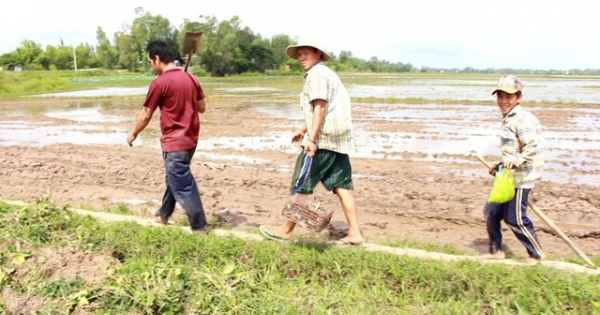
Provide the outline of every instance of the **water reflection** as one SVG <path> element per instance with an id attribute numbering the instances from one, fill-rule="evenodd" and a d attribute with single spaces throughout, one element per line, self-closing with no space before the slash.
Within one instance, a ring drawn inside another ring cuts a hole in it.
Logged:
<path id="1" fill-rule="evenodd" d="M 91 90 L 87 90 L 64 92 L 50 93 L 35 95 L 41 97 L 97 97 L 120 96 L 135 96 L 146 95 L 148 90 L 147 86 L 143 87 L 115 87 L 99 88 Z M 265 87 L 237 87 L 233 88 L 229 87 L 223 88 L 214 88 L 213 91 L 221 95 L 229 94 L 246 96 L 251 95 L 261 95 L 282 94 L 281 90 L 275 88 Z"/>
<path id="2" fill-rule="evenodd" d="M 25 145 L 42 146 L 59 143 L 65 143 L 81 145 L 100 144 L 111 144 L 126 143 L 127 133 L 119 128 L 96 126 L 77 125 L 61 126 L 39 123 L 33 123 L 26 121 L 0 121 L 0 145 Z"/>
<path id="3" fill-rule="evenodd" d="M 471 156 L 475 154 L 498 156 L 500 151 L 498 131 L 501 122 L 489 118 L 498 116 L 496 108 L 492 106 L 474 105 L 443 105 L 431 104 L 415 105 L 359 104 L 366 113 L 366 117 L 356 121 L 356 132 L 357 152 L 354 157 L 363 158 L 396 159 L 401 160 L 407 158 L 414 161 L 464 163 L 478 164 Z M 545 128 L 544 134 L 546 141 L 546 157 L 547 163 L 544 179 L 558 182 L 591 183 L 598 182 L 594 175 L 573 174 L 573 171 L 594 172 L 600 171 L 600 164 L 591 162 L 596 158 L 589 150 L 600 150 L 600 134 L 594 130 L 597 119 L 588 113 L 600 114 L 600 109 L 586 109 L 568 108 L 572 116 L 567 125 L 559 128 Z M 419 127 L 412 131 L 370 131 L 374 120 L 396 124 L 419 123 Z M 278 106 L 265 106 L 255 109 L 279 118 L 293 117 L 297 119 L 298 113 L 290 114 L 296 108 L 290 105 L 286 107 Z M 470 171 L 455 171 L 461 176 Z M 531 110 L 540 110 L 540 108 L 527 108 Z"/>
<path id="4" fill-rule="evenodd" d="M 84 122 L 103 123 L 116 123 L 130 121 L 135 121 L 134 118 L 125 117 L 116 115 L 109 115 L 101 113 L 101 107 L 93 107 L 91 108 L 79 108 L 72 110 L 51 111 L 44 114 L 45 116 L 57 119 L 62 119 L 86 123 Z"/>
<path id="5" fill-rule="evenodd" d="M 119 96 L 127 96 L 146 95 L 149 87 L 108 87 L 106 88 L 101 88 L 90 90 L 86 90 L 54 93 L 40 94 L 35 96 L 48 97 L 96 97 Z"/>
<path id="6" fill-rule="evenodd" d="M 496 83 L 496 78 L 475 78 L 471 79 L 459 77 L 453 78 L 440 78 L 430 77 L 426 78 L 397 76 L 375 77 L 348 76 L 342 78 L 352 97 L 397 98 L 417 98 L 429 100 L 473 100 L 490 101 L 494 99 L 490 92 Z M 600 103 L 600 80 L 594 79 L 530 78 L 524 78 L 524 101 L 574 102 L 579 103 Z M 223 95 L 297 95 L 301 82 L 301 77 L 280 77 L 257 80 L 243 79 L 225 82 L 211 81 L 203 85 L 207 88 L 211 88 L 211 92 Z M 37 96 L 56 97 L 93 97 L 146 95 L 148 87 L 111 87 L 88 90 L 42 94 Z"/>
<path id="7" fill-rule="evenodd" d="M 430 78 L 414 79 L 398 77 L 384 80 L 380 78 L 366 82 L 355 83 L 351 80 L 347 86 L 350 93 L 353 97 L 372 97 L 417 98 L 433 100 L 449 99 L 454 100 L 480 100 L 484 101 L 495 100 L 491 93 L 497 81 L 496 79 L 478 79 L 468 80 L 459 78 L 455 79 L 440 79 Z M 524 101 L 533 101 L 572 102 L 579 103 L 600 103 L 600 80 L 594 79 L 577 80 L 547 79 L 537 78 L 533 79 L 523 79 L 524 85 Z"/>
<path id="8" fill-rule="evenodd" d="M 497 156 L 499 151 L 498 129 L 500 122 L 495 106 L 473 105 L 441 105 L 436 103 L 435 99 L 470 100 L 493 100 L 489 87 L 495 85 L 495 80 L 468 80 L 401 78 L 391 77 L 370 80 L 363 78 L 348 78 L 350 93 L 355 97 L 405 97 L 431 99 L 430 104 L 355 104 L 356 111 L 360 111 L 360 119 L 355 120 L 357 149 L 356 158 L 391 159 L 474 164 L 474 170 L 481 167 L 469 157 L 474 153 Z M 22 144 L 43 145 L 55 143 L 92 144 L 111 144 L 126 145 L 127 130 L 115 127 L 93 126 L 97 124 L 116 124 L 129 121 L 134 122 L 136 118 L 104 114 L 98 104 L 90 103 L 82 105 L 78 103 L 73 109 L 44 112 L 45 116 L 58 120 L 58 124 L 38 123 L 9 120 L 10 114 L 4 115 L 7 121 L 0 121 L 0 145 Z M 593 175 L 573 174 L 574 170 L 592 174 L 600 170 L 600 164 L 594 162 L 600 149 L 600 135 L 597 131 L 600 120 L 600 108 L 552 108 L 553 111 L 568 111 L 567 122 L 558 126 L 545 126 L 547 169 L 544 179 L 560 182 L 593 183 L 598 180 Z M 269 163 L 268 154 L 263 160 L 244 155 L 245 151 L 275 151 L 295 153 L 299 150 L 290 145 L 290 134 L 283 132 L 275 132 L 263 136 L 247 137 L 228 137 L 200 138 L 198 145 L 199 153 L 210 159 L 223 160 L 233 160 L 247 164 Z M 582 102 L 600 103 L 600 80 L 569 80 L 533 79 L 526 83 L 525 100 L 564 100 Z M 301 122 L 302 114 L 297 102 L 256 106 L 251 109 L 280 119 L 274 124 L 287 127 Z M 148 87 L 138 88 L 108 88 L 85 91 L 48 94 L 59 97 L 77 96 L 81 97 L 115 95 L 144 95 Z M 214 88 L 221 93 L 256 94 L 280 93 L 282 89 L 251 87 Z M 136 144 L 160 149 L 158 135 L 147 135 L 137 140 Z M 395 127 L 388 130 L 384 124 L 410 124 L 415 126 L 398 132 L 394 131 Z M 219 155 L 210 151 L 233 150 L 239 154 Z M 473 170 L 455 171 L 458 176 L 472 176 Z M 61 119 L 76 123 L 65 126 L 59 125 Z M 546 108 L 528 107 L 532 111 L 541 111 Z M 17 115 L 28 115 L 25 111 Z"/>
<path id="9" fill-rule="evenodd" d="M 409 160 L 417 161 L 451 163 L 475 163 L 469 156 L 475 153 L 498 156 L 499 145 L 496 124 L 485 119 L 496 114 L 495 108 L 490 106 L 432 105 L 376 105 L 361 104 L 366 113 L 356 125 L 357 158 Z M 126 145 L 127 129 L 94 125 L 89 123 L 117 123 L 135 119 L 103 114 L 98 107 L 91 107 L 49 112 L 44 114 L 49 117 L 74 121 L 76 124 L 62 125 L 24 121 L 0 121 L 0 145 L 20 145 L 25 144 L 42 146 L 55 143 L 90 144 L 107 144 Z M 544 179 L 559 182 L 592 183 L 595 179 L 593 175 L 571 173 L 575 170 L 591 173 L 600 171 L 600 164 L 591 162 L 596 158 L 589 149 L 600 150 L 600 134 L 589 129 L 594 125 L 593 116 L 588 116 L 590 109 L 581 109 L 581 114 L 570 119 L 570 125 L 559 131 L 545 130 L 547 164 Z M 198 154 L 213 160 L 224 160 L 247 164 L 263 164 L 271 161 L 267 158 L 256 158 L 244 155 L 244 151 L 276 151 L 294 154 L 298 152 L 298 148 L 291 145 L 289 132 L 275 132 L 262 136 L 200 138 L 198 147 L 202 149 Z M 302 118 L 296 105 L 289 104 L 284 106 L 270 105 L 256 107 L 257 111 L 290 121 L 282 125 L 298 124 Z M 418 122 L 420 127 L 412 131 L 372 131 L 372 123 L 383 120 L 395 124 Z M 161 149 L 157 134 L 139 138 L 136 144 Z M 234 150 L 240 154 L 223 155 L 211 152 L 217 150 Z M 455 174 L 462 176 L 472 171 L 459 171 Z M 460 115 L 449 115 L 449 110 Z M 570 109 L 571 114 L 579 110 Z"/>

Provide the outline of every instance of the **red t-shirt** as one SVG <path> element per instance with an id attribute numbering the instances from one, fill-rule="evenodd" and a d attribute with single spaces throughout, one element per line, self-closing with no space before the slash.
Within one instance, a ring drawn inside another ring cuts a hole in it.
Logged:
<path id="1" fill-rule="evenodd" d="M 205 98 L 204 92 L 196 78 L 178 68 L 173 68 L 164 72 L 151 82 L 144 105 L 154 111 L 158 107 L 161 113 L 160 122 L 162 136 L 160 140 L 163 152 L 184 151 L 195 148 L 198 140 L 200 125 L 198 114 L 197 102 Z"/>

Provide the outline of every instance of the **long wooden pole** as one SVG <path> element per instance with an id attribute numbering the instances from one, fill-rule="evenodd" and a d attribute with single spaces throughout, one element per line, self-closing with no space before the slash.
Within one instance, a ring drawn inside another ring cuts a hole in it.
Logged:
<path id="1" fill-rule="evenodd" d="M 590 268 L 597 269 L 597 266 L 591 261 L 587 255 L 576 246 L 576 244 L 571 241 L 566 234 L 563 233 L 540 209 L 534 204 L 528 200 L 528 205 L 552 230 L 561 237 L 574 252 L 587 263 Z M 482 156 L 476 154 L 476 158 L 484 164 L 488 169 L 492 169 L 492 165 L 485 160 Z"/>

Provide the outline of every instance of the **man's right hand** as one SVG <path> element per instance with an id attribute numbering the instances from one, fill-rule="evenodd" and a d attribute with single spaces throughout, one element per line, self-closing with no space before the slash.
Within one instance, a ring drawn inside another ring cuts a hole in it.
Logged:
<path id="1" fill-rule="evenodd" d="M 132 147 L 133 143 L 137 137 L 137 135 L 135 135 L 132 133 L 128 135 L 127 142 L 130 147 Z"/>

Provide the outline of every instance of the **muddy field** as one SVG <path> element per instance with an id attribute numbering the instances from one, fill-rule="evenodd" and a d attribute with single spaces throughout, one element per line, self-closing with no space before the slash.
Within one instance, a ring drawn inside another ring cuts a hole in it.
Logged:
<path id="1" fill-rule="evenodd" d="M 497 131 L 500 119 L 497 108 L 489 101 L 480 105 L 397 104 L 355 103 L 354 114 L 359 150 L 352 160 L 361 229 L 368 241 L 384 243 L 405 240 L 455 246 L 466 253 L 475 255 L 487 252 L 487 237 L 482 219 L 482 209 L 493 180 L 473 154 L 482 154 L 492 163 L 498 159 Z M 142 216 L 149 217 L 157 208 L 164 189 L 164 171 L 158 143 L 158 113 L 133 147 L 128 147 L 125 140 L 142 102 L 141 96 L 122 98 L 37 98 L 1 102 L 0 131 L 0 198 L 31 201 L 50 191 L 55 202 L 79 208 L 114 209 L 121 205 Z M 281 222 L 281 209 L 285 200 L 297 149 L 289 144 L 291 133 L 299 126 L 301 112 L 296 106 L 295 97 L 272 98 L 260 93 L 252 96 L 237 92 L 237 97 L 208 97 L 207 113 L 202 115 L 201 139 L 193 164 L 193 171 L 200 188 L 205 208 L 216 223 L 238 229 L 255 229 L 259 224 Z M 532 201 L 552 219 L 589 255 L 600 255 L 600 141 L 598 130 L 600 112 L 595 105 L 567 106 L 545 106 L 538 104 L 527 108 L 537 115 L 544 126 L 548 149 L 548 162 L 544 178 L 532 193 Z M 556 236 L 531 212 L 542 246 L 550 257 L 574 256 L 568 246 Z M 324 206 L 336 208 L 333 224 L 337 229 L 343 228 L 344 217 L 335 196 L 318 187 L 317 196 Z M 504 230 L 506 246 L 519 258 L 527 254 L 509 230 Z M 175 224 L 186 224 L 180 208 L 174 218 Z"/>

